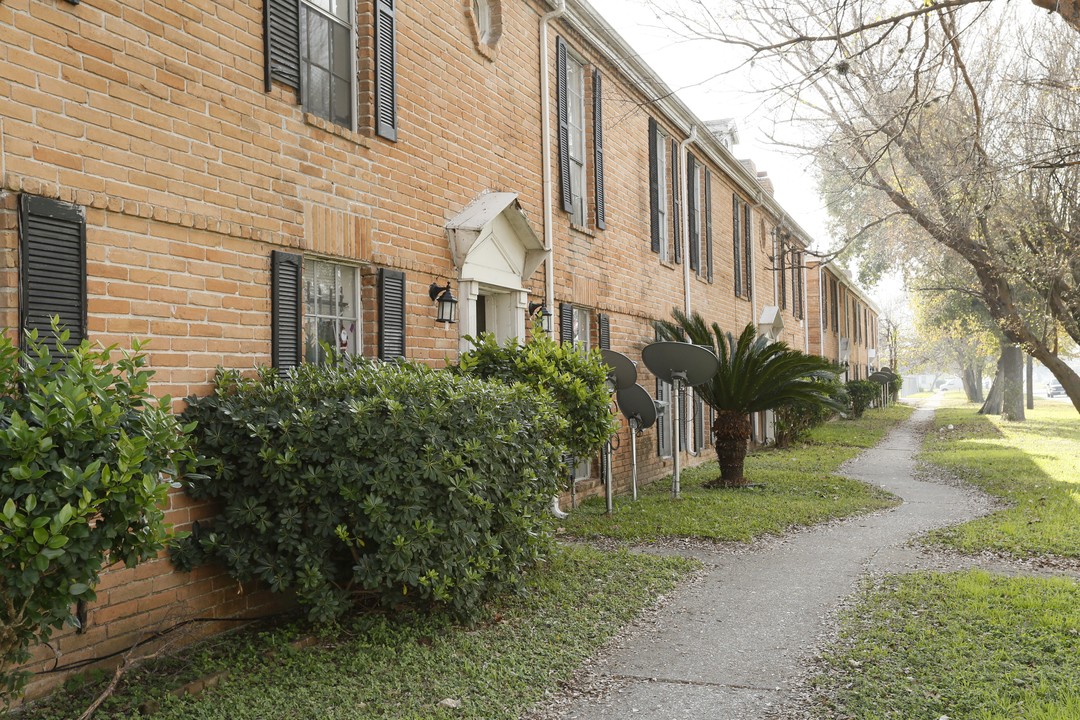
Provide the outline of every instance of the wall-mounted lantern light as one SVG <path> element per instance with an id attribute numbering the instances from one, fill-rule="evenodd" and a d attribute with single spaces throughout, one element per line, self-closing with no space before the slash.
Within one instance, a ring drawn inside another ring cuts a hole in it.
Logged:
<path id="1" fill-rule="evenodd" d="M 450 289 L 450 284 L 448 280 L 445 286 L 441 286 L 434 282 L 429 287 L 429 298 L 438 303 L 437 316 L 436 321 L 440 323 L 456 323 L 456 308 L 458 301 L 453 295 Z"/>
<path id="2" fill-rule="evenodd" d="M 530 317 L 535 317 L 539 314 L 541 329 L 546 333 L 550 334 L 552 330 L 553 314 L 542 302 L 531 302 L 528 307 Z"/>

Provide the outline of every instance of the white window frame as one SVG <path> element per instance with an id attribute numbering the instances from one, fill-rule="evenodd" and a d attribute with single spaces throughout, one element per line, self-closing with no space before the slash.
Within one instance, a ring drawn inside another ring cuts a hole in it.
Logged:
<path id="1" fill-rule="evenodd" d="M 310 65 L 307 32 L 309 15 L 314 14 L 339 26 L 346 27 L 346 20 L 333 12 L 330 8 L 321 5 L 331 6 L 339 0 L 300 0 L 301 17 L 300 30 L 300 62 L 302 103 L 304 110 L 335 124 L 356 132 L 357 126 L 357 41 L 355 0 L 340 0 L 346 4 L 347 24 L 349 40 L 349 64 L 347 77 L 349 81 L 349 122 L 343 125 L 333 118 L 334 97 L 332 83 L 329 90 L 330 95 L 327 101 L 329 110 L 326 116 L 314 111 L 311 106 L 309 72 Z M 332 47 L 329 52 L 332 67 L 334 54 Z M 331 66 L 331 84 L 334 76 Z"/>
<path id="2" fill-rule="evenodd" d="M 585 63 L 568 51 L 566 67 L 568 123 L 569 168 L 571 199 L 571 224 L 584 227 L 587 221 L 587 155 L 585 88 Z"/>
<path id="3" fill-rule="evenodd" d="M 361 292 L 361 275 L 359 267 L 317 257 L 304 257 L 303 299 L 304 362 L 323 363 L 325 359 L 318 345 L 317 329 L 313 340 L 311 336 L 311 323 L 315 322 L 315 329 L 320 319 L 337 321 L 335 336 L 340 346 L 342 330 L 349 334 L 346 352 L 351 355 L 362 355 L 363 347 Z M 310 294 L 318 282 L 315 265 L 331 266 L 335 272 L 334 287 L 330 290 L 331 294 L 339 296 L 340 301 L 351 304 L 351 315 L 344 312 L 340 306 L 332 313 L 320 313 L 317 304 L 310 300 Z M 345 298 L 341 292 L 340 279 L 343 273 L 351 273 L 353 277 L 353 291 Z M 343 326 L 344 321 L 350 323 L 349 327 Z M 308 312 L 313 305 L 316 312 Z"/>
<path id="4" fill-rule="evenodd" d="M 659 127 L 656 134 L 656 144 L 655 152 L 657 160 L 657 210 L 659 233 L 660 259 L 663 262 L 670 262 L 671 253 L 669 245 L 668 218 L 668 198 L 667 193 L 668 169 L 667 154 L 668 138 Z"/>

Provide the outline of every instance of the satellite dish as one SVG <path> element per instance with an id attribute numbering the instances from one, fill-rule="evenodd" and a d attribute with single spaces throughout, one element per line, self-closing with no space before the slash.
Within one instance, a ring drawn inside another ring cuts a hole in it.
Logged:
<path id="1" fill-rule="evenodd" d="M 680 427 L 680 416 L 679 401 L 685 385 L 693 387 L 706 382 L 716 374 L 719 362 L 715 354 L 709 348 L 682 342 L 663 341 L 650 344 L 642 349 L 642 359 L 645 364 L 659 379 L 672 383 L 673 389 L 673 425 L 676 429 Z M 674 440 L 672 486 L 672 494 L 677 500 L 680 496 L 680 433 L 677 429 L 673 434 Z"/>
<path id="2" fill-rule="evenodd" d="M 632 430 L 636 431 L 648 428 L 654 424 L 657 418 L 657 412 L 656 403 L 645 389 L 637 383 L 628 388 L 620 389 L 617 394 L 617 402 L 622 412 L 634 426 Z"/>
<path id="3" fill-rule="evenodd" d="M 691 386 L 697 386 L 709 380 L 716 372 L 718 365 L 718 359 L 711 350 L 705 347 L 683 342 L 664 341 L 650 344 L 642 349 L 642 361 L 660 379 L 667 382 L 672 382 L 677 379 Z"/>
<path id="4" fill-rule="evenodd" d="M 637 380 L 636 364 L 623 354 L 612 350 L 602 349 L 601 354 L 604 363 L 613 369 L 614 384 L 617 391 L 633 387 Z"/>

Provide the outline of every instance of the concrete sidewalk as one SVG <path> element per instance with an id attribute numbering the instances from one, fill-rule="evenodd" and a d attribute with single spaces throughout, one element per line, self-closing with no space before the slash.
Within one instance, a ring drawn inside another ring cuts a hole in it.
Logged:
<path id="1" fill-rule="evenodd" d="M 897 509 L 808 530 L 755 550 L 699 555 L 709 567 L 704 579 L 677 593 L 657 615 L 655 625 L 629 640 L 593 670 L 613 686 L 601 697 L 584 698 L 561 711 L 558 717 L 585 720 L 627 718 L 717 720 L 755 720 L 786 700 L 831 624 L 837 606 L 855 590 L 859 578 L 871 571 L 904 571 L 916 568 L 919 553 L 903 546 L 911 538 L 930 529 L 972 519 L 991 510 L 989 502 L 959 488 L 916 480 L 913 476 L 921 429 L 932 419 L 933 408 L 922 408 L 906 423 L 889 434 L 880 445 L 860 455 L 843 469 L 845 474 L 882 487 L 905 500 Z"/>

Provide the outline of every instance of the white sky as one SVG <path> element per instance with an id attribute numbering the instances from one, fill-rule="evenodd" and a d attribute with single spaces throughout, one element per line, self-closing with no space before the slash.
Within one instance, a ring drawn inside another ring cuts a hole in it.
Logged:
<path id="1" fill-rule="evenodd" d="M 739 65 L 739 53 L 717 42 L 686 40 L 675 35 L 657 20 L 653 11 L 638 0 L 588 0 L 694 112 L 702 120 L 735 118 L 740 142 L 733 150 L 738 159 L 753 159 L 758 170 L 767 172 L 775 187 L 775 197 L 788 212 L 816 241 L 814 248 L 824 250 L 832 246 L 832 237 L 827 231 L 827 214 L 823 202 L 816 189 L 816 180 L 809 170 L 810 161 L 783 152 L 769 141 L 767 133 L 779 119 L 762 106 L 768 97 L 751 91 L 753 79 L 747 67 L 713 80 L 716 75 Z"/>

